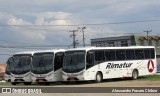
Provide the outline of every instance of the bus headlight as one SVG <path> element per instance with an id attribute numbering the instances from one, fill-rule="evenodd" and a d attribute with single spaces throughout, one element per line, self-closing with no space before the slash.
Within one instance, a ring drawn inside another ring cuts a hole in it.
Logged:
<path id="1" fill-rule="evenodd" d="M 63 71 L 62 74 L 63 76 L 67 76 Z"/>
<path id="2" fill-rule="evenodd" d="M 33 74 L 30 75 L 33 77 L 35 77 L 35 75 Z"/>
<path id="3" fill-rule="evenodd" d="M 83 75 L 84 73 L 84 71 L 78 74 L 79 75 Z"/>
<path id="4" fill-rule="evenodd" d="M 30 73 L 29 73 L 24 76 L 26 77 L 30 76 Z"/>
<path id="5" fill-rule="evenodd" d="M 12 77 L 13 77 L 12 73 L 11 76 Z"/>
<path id="6" fill-rule="evenodd" d="M 48 77 L 52 76 L 53 73 L 52 72 L 47 75 Z"/>

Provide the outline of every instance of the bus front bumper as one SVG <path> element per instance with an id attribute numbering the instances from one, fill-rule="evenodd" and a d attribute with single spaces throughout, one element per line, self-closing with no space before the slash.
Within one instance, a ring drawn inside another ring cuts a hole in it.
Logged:
<path id="1" fill-rule="evenodd" d="M 84 74 L 83 72 L 77 73 L 64 73 L 63 71 L 62 76 L 63 81 L 85 81 Z"/>
<path id="2" fill-rule="evenodd" d="M 32 82 L 31 78 L 31 74 L 29 73 L 25 73 L 27 74 L 15 75 L 16 74 L 11 74 L 11 82 Z"/>

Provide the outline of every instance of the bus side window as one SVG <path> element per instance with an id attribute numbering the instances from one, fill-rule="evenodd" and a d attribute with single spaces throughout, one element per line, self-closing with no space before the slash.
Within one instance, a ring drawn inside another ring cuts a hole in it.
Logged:
<path id="1" fill-rule="evenodd" d="M 130 50 L 126 50 L 126 60 L 134 60 L 135 58 L 135 53 L 133 49 L 128 49 Z"/>
<path id="2" fill-rule="evenodd" d="M 109 60 L 115 60 L 115 51 L 114 50 L 110 50 L 109 53 Z"/>
<path id="3" fill-rule="evenodd" d="M 150 55 L 151 59 L 154 59 L 155 57 L 155 53 L 154 49 L 150 49 Z"/>
<path id="4" fill-rule="evenodd" d="M 145 59 L 149 59 L 150 57 L 150 50 L 149 49 L 145 49 L 144 51 L 145 57 Z"/>
<path id="5" fill-rule="evenodd" d="M 107 60 L 108 62 L 109 58 L 109 51 L 105 51 L 105 60 Z"/>
<path id="6" fill-rule="evenodd" d="M 125 50 L 116 50 L 116 60 L 125 60 Z"/>
<path id="7" fill-rule="evenodd" d="M 144 59 L 144 51 L 141 49 L 136 49 L 135 51 L 136 59 Z"/>
<path id="8" fill-rule="evenodd" d="M 88 65 L 94 65 L 94 53 L 92 52 L 88 52 L 87 55 L 87 60 L 86 58 L 87 64 Z"/>
<path id="9" fill-rule="evenodd" d="M 105 55 L 103 50 L 99 51 L 95 51 L 95 61 L 97 61 L 99 63 L 105 61 Z"/>
<path id="10" fill-rule="evenodd" d="M 11 65 L 11 64 L 14 60 L 13 56 L 12 58 L 11 56 L 7 61 L 6 65 L 7 63 L 7 65 Z"/>

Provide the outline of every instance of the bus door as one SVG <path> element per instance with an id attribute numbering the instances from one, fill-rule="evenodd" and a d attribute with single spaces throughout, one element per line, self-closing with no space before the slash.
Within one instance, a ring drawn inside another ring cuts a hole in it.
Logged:
<path id="1" fill-rule="evenodd" d="M 86 71 L 89 77 L 87 78 L 91 79 L 95 79 L 95 75 L 98 69 L 98 67 L 95 63 L 94 57 L 95 59 L 94 52 L 95 51 L 89 51 L 88 53 L 87 51 L 86 60 Z"/>
<path id="2" fill-rule="evenodd" d="M 57 53 L 55 54 L 54 65 L 54 76 L 55 80 L 60 81 L 58 80 L 62 80 L 62 69 L 63 61 L 64 53 L 62 52 Z"/>

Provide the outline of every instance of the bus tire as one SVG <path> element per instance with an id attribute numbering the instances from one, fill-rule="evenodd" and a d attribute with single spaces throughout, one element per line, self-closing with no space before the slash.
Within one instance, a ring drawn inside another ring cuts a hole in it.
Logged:
<path id="1" fill-rule="evenodd" d="M 50 83 L 52 82 L 46 82 L 43 84 L 48 85 L 52 84 Z"/>
<path id="2" fill-rule="evenodd" d="M 24 82 L 24 85 L 31 85 L 31 82 Z"/>
<path id="3" fill-rule="evenodd" d="M 11 82 L 12 85 L 16 85 L 16 82 Z"/>
<path id="4" fill-rule="evenodd" d="M 68 82 L 66 81 L 62 81 L 63 84 L 68 84 Z"/>
<path id="5" fill-rule="evenodd" d="M 102 77 L 103 78 L 101 73 L 99 71 L 96 75 L 96 80 L 95 81 L 96 83 L 100 83 L 102 81 Z"/>
<path id="6" fill-rule="evenodd" d="M 136 70 L 133 70 L 132 75 L 132 80 L 136 80 L 138 77 L 138 70 L 134 69 Z"/>

